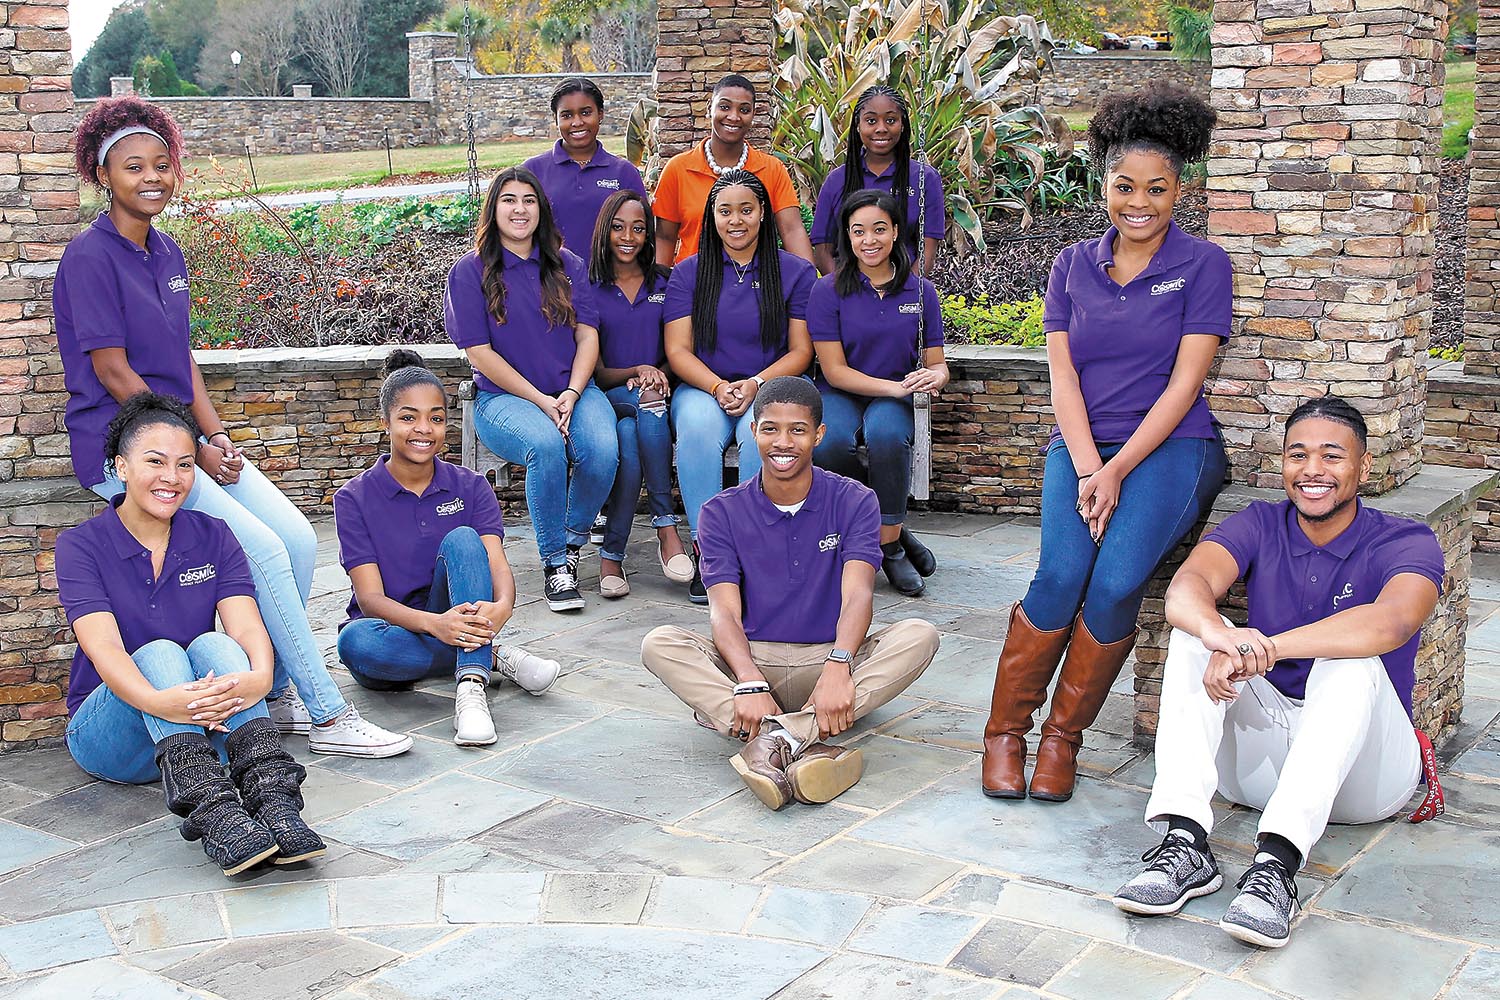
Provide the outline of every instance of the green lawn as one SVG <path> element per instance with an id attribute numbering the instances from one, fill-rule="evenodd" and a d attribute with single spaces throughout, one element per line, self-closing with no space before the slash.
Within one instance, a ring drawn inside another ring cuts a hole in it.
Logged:
<path id="1" fill-rule="evenodd" d="M 1468 135 L 1474 124 L 1474 98 L 1475 64 L 1472 60 L 1448 63 L 1444 101 L 1444 118 L 1443 153 L 1446 158 L 1461 159 L 1467 155 L 1469 146 Z"/>

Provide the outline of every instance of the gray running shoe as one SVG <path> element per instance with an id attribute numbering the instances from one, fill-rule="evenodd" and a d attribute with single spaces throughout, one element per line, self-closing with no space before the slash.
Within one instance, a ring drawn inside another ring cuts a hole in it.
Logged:
<path id="1" fill-rule="evenodd" d="M 1220 927 L 1233 937 L 1248 944 L 1268 948 L 1281 948 L 1288 942 L 1291 925 L 1299 911 L 1295 880 L 1278 860 L 1270 859 L 1252 864 L 1238 883 L 1239 892 L 1220 921 Z"/>
<path id="2" fill-rule="evenodd" d="M 1138 875 L 1119 889 L 1112 900 L 1124 912 L 1141 915 L 1162 915 L 1176 913 L 1191 899 L 1213 893 L 1223 885 L 1223 879 L 1210 849 L 1199 851 L 1188 834 L 1173 831 L 1168 833 L 1161 843 L 1141 856 L 1149 865 Z"/>

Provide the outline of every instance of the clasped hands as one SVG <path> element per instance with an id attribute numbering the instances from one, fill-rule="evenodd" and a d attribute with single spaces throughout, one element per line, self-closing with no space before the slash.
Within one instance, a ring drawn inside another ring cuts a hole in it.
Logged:
<path id="1" fill-rule="evenodd" d="M 1203 679 L 1205 691 L 1216 704 L 1233 702 L 1240 694 L 1234 685 L 1255 676 L 1263 676 L 1271 671 L 1279 657 L 1274 640 L 1257 629 L 1222 626 L 1206 630 L 1200 639 L 1211 654 Z"/>

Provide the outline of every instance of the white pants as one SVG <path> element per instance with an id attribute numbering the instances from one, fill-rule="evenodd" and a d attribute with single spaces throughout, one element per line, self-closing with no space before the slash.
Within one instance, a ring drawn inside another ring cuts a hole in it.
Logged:
<path id="1" fill-rule="evenodd" d="M 1168 816 L 1187 817 L 1209 831 L 1213 822 L 1210 800 L 1216 788 L 1227 800 L 1263 810 L 1258 832 L 1280 835 L 1296 846 L 1305 860 L 1329 822 L 1354 824 L 1380 821 L 1393 815 L 1412 797 L 1421 776 L 1420 752 L 1411 722 L 1378 657 L 1314 660 L 1302 702 L 1287 698 L 1261 676 L 1236 685 L 1239 695 L 1232 703 L 1214 704 L 1201 682 L 1211 654 L 1197 637 L 1174 629 L 1169 640 L 1156 742 L 1156 777 L 1145 815 L 1147 824 L 1164 835 Z"/>

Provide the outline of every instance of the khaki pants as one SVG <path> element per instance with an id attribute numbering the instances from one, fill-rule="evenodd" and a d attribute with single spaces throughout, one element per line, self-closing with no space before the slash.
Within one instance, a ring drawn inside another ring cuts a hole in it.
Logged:
<path id="1" fill-rule="evenodd" d="M 728 735 L 733 718 L 734 675 L 709 638 L 677 626 L 661 626 L 651 631 L 642 642 L 643 664 L 685 703 L 711 722 L 720 735 Z M 854 719 L 861 718 L 898 695 L 923 673 L 938 651 L 940 636 L 933 624 L 917 619 L 908 619 L 869 634 L 855 654 L 853 676 L 855 684 Z M 814 741 L 819 735 L 815 712 L 806 706 L 834 643 L 805 644 L 751 641 L 749 645 L 753 661 L 772 687 L 772 695 L 784 712 L 769 717 L 799 741 Z"/>

